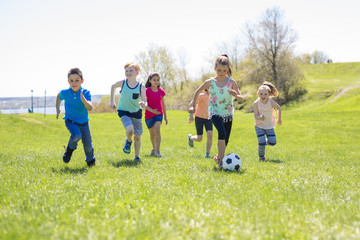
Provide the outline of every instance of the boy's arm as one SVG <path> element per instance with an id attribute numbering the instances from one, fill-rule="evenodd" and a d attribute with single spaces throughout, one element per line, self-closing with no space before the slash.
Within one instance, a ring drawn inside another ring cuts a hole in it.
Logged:
<path id="1" fill-rule="evenodd" d="M 146 90 L 145 86 L 142 83 L 141 90 L 141 99 L 140 103 L 139 103 L 141 107 L 157 115 L 161 114 L 160 113 L 160 112 L 156 110 L 149 107 L 147 103 Z"/>
<path id="2" fill-rule="evenodd" d="M 60 104 L 61 102 L 60 97 L 60 93 L 58 93 L 56 100 L 56 113 L 57 111 L 56 119 L 58 119 L 60 112 Z"/>
<path id="3" fill-rule="evenodd" d="M 110 101 L 110 107 L 114 108 L 114 110 L 116 106 L 115 105 L 115 90 L 120 87 L 122 87 L 122 86 L 124 82 L 124 80 L 120 80 L 122 81 L 117 82 L 111 86 Z"/>
<path id="4" fill-rule="evenodd" d="M 83 92 L 83 90 L 81 90 L 80 97 L 81 95 L 81 100 L 83 103 L 85 107 L 88 111 L 91 111 L 93 109 L 93 105 L 92 105 L 91 101 L 87 100 L 84 95 Z"/>

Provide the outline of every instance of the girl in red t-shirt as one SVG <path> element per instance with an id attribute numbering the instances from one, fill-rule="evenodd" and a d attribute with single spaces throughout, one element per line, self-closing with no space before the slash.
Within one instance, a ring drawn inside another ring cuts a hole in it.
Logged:
<path id="1" fill-rule="evenodd" d="M 149 130 L 151 142 L 153 147 L 151 151 L 151 156 L 156 156 L 161 157 L 160 148 L 161 139 L 160 128 L 163 118 L 164 118 L 166 125 L 168 122 L 166 112 L 166 107 L 164 97 L 166 94 L 164 90 L 160 86 L 160 75 L 156 72 L 150 74 L 145 85 L 146 89 L 146 94 L 148 106 L 152 109 L 157 110 L 160 114 L 155 114 L 151 112 L 146 109 L 145 112 L 145 122 Z"/>

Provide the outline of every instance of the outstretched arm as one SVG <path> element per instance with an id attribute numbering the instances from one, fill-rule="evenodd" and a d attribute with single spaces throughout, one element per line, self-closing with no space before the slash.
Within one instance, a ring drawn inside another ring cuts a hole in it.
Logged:
<path id="1" fill-rule="evenodd" d="M 115 90 L 118 88 L 122 87 L 124 82 L 124 80 L 122 80 L 117 82 L 111 86 L 110 99 L 110 107 L 115 109 L 116 108 L 115 103 Z"/>
<path id="2" fill-rule="evenodd" d="M 209 79 L 205 81 L 195 92 L 192 100 L 189 105 L 189 110 L 187 111 L 191 114 L 194 114 L 195 112 L 195 105 L 197 101 L 197 99 L 200 93 L 204 90 L 211 87 L 211 79 Z"/>
<path id="3" fill-rule="evenodd" d="M 57 96 L 56 101 L 56 113 L 57 111 L 56 119 L 58 119 L 60 112 L 60 102 L 61 104 L 60 96 L 60 92 Z"/>

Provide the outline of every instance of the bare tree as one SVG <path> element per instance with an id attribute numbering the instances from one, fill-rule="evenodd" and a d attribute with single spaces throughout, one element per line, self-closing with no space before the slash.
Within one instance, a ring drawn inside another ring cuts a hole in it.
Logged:
<path id="1" fill-rule="evenodd" d="M 329 58 L 328 55 L 323 52 L 319 51 L 314 51 L 311 55 L 311 63 L 316 64 L 326 63 Z"/>
<path id="2" fill-rule="evenodd" d="M 249 68 L 248 74 L 251 74 L 246 78 L 254 83 L 261 83 L 266 80 L 274 83 L 278 90 L 283 93 L 283 98 L 285 102 L 294 98 L 294 94 L 298 95 L 302 93 L 301 81 L 303 78 L 300 68 L 296 66 L 296 61 L 294 61 L 293 52 L 294 44 L 298 36 L 284 20 L 284 13 L 277 7 L 265 10 L 260 22 L 254 25 L 246 24 L 245 29 L 245 34 L 249 44 L 248 45 L 246 60 Z"/>
<path id="3" fill-rule="evenodd" d="M 241 42 L 239 37 L 235 37 L 229 42 L 223 42 L 219 45 L 217 46 L 218 52 L 217 56 L 225 53 L 226 54 L 228 55 L 232 63 L 232 65 L 237 72 L 239 69 L 240 64 L 243 51 Z"/>
<path id="4" fill-rule="evenodd" d="M 178 73 L 179 71 L 176 65 L 175 60 L 170 51 L 167 47 L 163 46 L 159 46 L 151 43 L 147 50 L 148 51 L 141 52 L 135 56 L 135 60 L 139 65 L 141 69 L 140 76 L 141 78 L 146 80 L 148 76 L 151 72 L 158 72 L 160 75 L 160 79 L 162 88 L 167 89 L 165 88 L 171 87 L 175 92 L 177 91 L 178 77 Z"/>

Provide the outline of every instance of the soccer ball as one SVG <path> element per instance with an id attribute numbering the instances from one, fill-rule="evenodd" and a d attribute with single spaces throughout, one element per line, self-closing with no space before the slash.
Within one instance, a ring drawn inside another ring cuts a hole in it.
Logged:
<path id="1" fill-rule="evenodd" d="M 242 166 L 242 161 L 240 157 L 236 154 L 235 153 L 231 153 L 227 155 L 223 158 L 223 169 L 229 170 L 232 171 L 238 171 Z"/>

